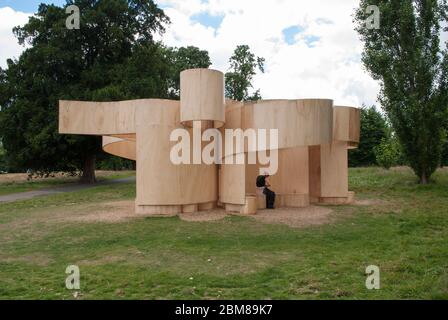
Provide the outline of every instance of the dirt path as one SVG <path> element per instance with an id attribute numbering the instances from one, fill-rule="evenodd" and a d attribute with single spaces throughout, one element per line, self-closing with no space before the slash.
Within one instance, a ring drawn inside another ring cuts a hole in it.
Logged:
<path id="1" fill-rule="evenodd" d="M 257 214 L 249 217 L 262 223 L 273 224 L 284 224 L 294 228 L 300 228 L 325 224 L 330 223 L 335 219 L 333 210 L 327 207 L 321 206 L 310 206 L 305 208 L 281 208 L 273 210 L 259 210 Z M 119 223 L 127 221 L 131 219 L 145 217 L 145 215 L 135 214 L 135 208 L 134 201 L 120 201 L 116 202 L 104 203 L 96 210 L 90 212 L 83 210 L 76 214 L 71 215 L 67 220 L 89 223 Z M 184 214 L 180 214 L 179 218 L 184 221 L 195 223 L 219 221 L 231 215 L 221 208 L 217 208 L 212 210 L 200 212 Z"/>

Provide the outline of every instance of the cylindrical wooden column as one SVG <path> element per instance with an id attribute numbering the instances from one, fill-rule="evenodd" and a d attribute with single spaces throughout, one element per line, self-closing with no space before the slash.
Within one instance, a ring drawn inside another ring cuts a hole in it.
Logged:
<path id="1" fill-rule="evenodd" d="M 334 107 L 333 124 L 333 141 L 343 141 L 348 143 L 348 148 L 351 149 L 357 148 L 360 141 L 360 109 L 354 107 L 336 106 Z"/>
<path id="2" fill-rule="evenodd" d="M 146 105 L 136 109 L 137 136 L 137 188 L 136 209 L 137 213 L 146 214 L 171 215 L 183 212 L 193 212 L 198 210 L 198 205 L 203 203 L 216 202 L 218 198 L 217 166 L 204 164 L 176 164 L 172 162 L 171 155 L 172 148 L 180 141 L 171 141 L 170 137 L 174 130 L 182 129 L 179 123 L 179 101 L 165 100 L 152 100 Z M 193 145 L 193 138 L 192 129 L 188 129 L 187 135 L 184 139 L 189 139 L 188 144 Z"/>
<path id="3" fill-rule="evenodd" d="M 209 69 L 192 69 L 181 72 L 180 77 L 180 89 L 181 93 L 180 104 L 180 121 L 184 126 L 193 127 L 193 122 L 198 121 L 202 122 L 202 128 L 212 127 L 217 128 L 222 127 L 225 121 L 224 94 L 224 74 L 218 71 Z"/>

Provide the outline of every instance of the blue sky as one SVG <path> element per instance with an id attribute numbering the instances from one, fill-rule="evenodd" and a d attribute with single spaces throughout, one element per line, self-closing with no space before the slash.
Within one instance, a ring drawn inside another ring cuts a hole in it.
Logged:
<path id="1" fill-rule="evenodd" d="M 287 43 L 290 45 L 294 44 L 296 42 L 295 37 L 300 33 L 304 31 L 304 28 L 300 26 L 296 25 L 297 26 L 291 26 L 282 30 L 286 43 Z"/>
<path id="2" fill-rule="evenodd" d="M 284 29 L 282 31 L 285 42 L 289 45 L 293 45 L 297 43 L 298 41 L 297 36 L 302 33 L 306 30 L 305 28 L 299 25 L 295 25 Z M 320 37 L 312 35 L 304 35 L 300 40 L 305 42 L 307 46 L 311 47 L 315 46 L 316 42 L 320 40 Z"/>
<path id="3" fill-rule="evenodd" d="M 191 20 L 199 23 L 207 27 L 211 27 L 215 29 L 219 28 L 224 18 L 224 15 L 211 15 L 206 12 L 201 12 L 190 17 Z"/>
<path id="4" fill-rule="evenodd" d="M 5 7 L 10 7 L 15 10 L 18 11 L 32 13 L 32 12 L 36 12 L 40 3 L 54 4 L 59 5 L 63 5 L 67 2 L 64 0 L 0 0 L 0 8 Z"/>

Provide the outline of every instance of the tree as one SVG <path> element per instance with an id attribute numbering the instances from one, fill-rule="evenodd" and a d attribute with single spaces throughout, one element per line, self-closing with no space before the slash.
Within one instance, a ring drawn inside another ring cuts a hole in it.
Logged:
<path id="1" fill-rule="evenodd" d="M 5 156 L 6 158 L 5 153 L 2 143 L 0 141 L 0 173 L 5 172 L 7 172 L 7 166 Z"/>
<path id="2" fill-rule="evenodd" d="M 165 54 L 170 70 L 169 83 L 170 97 L 178 99 L 180 94 L 180 73 L 185 70 L 189 69 L 200 68 L 209 68 L 211 64 L 209 54 L 206 50 L 202 50 L 196 47 L 192 46 L 176 48 L 165 48 Z"/>
<path id="3" fill-rule="evenodd" d="M 448 128 L 445 133 L 445 138 L 442 151 L 442 155 L 441 166 L 444 167 L 448 166 Z"/>
<path id="4" fill-rule="evenodd" d="M 446 117 L 444 141 L 443 144 L 442 154 L 441 167 L 445 167 L 448 166 L 448 117 Z"/>
<path id="5" fill-rule="evenodd" d="M 361 0 L 360 5 L 355 14 L 356 29 L 364 42 L 363 63 L 374 79 L 380 81 L 381 89 L 379 100 L 399 139 L 406 157 L 421 184 L 427 184 L 431 176 L 440 164 L 444 132 L 444 124 L 448 106 L 448 53 L 446 47 L 442 50 L 440 42 L 441 24 L 446 21 L 446 0 Z M 365 10 L 371 5 L 376 5 L 380 11 L 380 29 L 367 28 L 366 22 L 370 13 Z"/>
<path id="6" fill-rule="evenodd" d="M 260 89 L 256 90 L 251 96 L 248 89 L 253 88 L 252 84 L 253 78 L 258 68 L 264 74 L 264 67 L 265 59 L 260 57 L 256 57 L 250 50 L 249 46 L 245 45 L 238 45 L 233 54 L 229 60 L 230 65 L 229 72 L 225 73 L 226 81 L 225 87 L 226 97 L 238 101 L 257 100 L 261 100 Z"/>
<path id="7" fill-rule="evenodd" d="M 349 154 L 349 165 L 354 167 L 359 166 L 368 166 L 377 164 L 375 155 L 374 148 L 381 143 L 382 139 L 387 138 L 389 130 L 387 122 L 381 113 L 377 111 L 373 105 L 372 107 L 362 107 L 360 114 L 360 142 L 358 148 L 350 151 Z"/>
<path id="8" fill-rule="evenodd" d="M 374 153 L 376 158 L 376 162 L 381 166 L 387 170 L 394 166 L 398 165 L 400 161 L 400 146 L 398 141 L 394 135 L 389 138 L 383 138 L 380 144 L 374 147 Z"/>
<path id="9" fill-rule="evenodd" d="M 79 7 L 81 15 L 81 25 L 79 30 L 68 30 L 65 24 L 67 16 L 65 9 L 54 5 L 41 4 L 36 15 L 30 18 L 26 26 L 14 28 L 14 32 L 20 43 L 29 45 L 17 61 L 8 60 L 8 68 L 0 73 L 1 112 L 0 119 L 0 133 L 7 156 L 16 166 L 24 169 L 29 168 L 39 171 L 83 170 L 82 182 L 95 182 L 95 157 L 101 149 L 100 137 L 83 137 L 58 134 L 58 100 L 63 99 L 86 100 L 118 100 L 124 97 L 165 97 L 167 93 L 167 79 L 168 70 L 163 63 L 159 63 L 163 58 L 153 40 L 153 33 L 164 31 L 164 24 L 169 23 L 168 17 L 150 0 L 67 0 L 67 5 L 75 4 Z"/>

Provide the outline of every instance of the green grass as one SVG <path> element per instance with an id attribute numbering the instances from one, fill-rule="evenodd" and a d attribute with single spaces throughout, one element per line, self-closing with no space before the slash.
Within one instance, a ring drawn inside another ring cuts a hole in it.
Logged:
<path id="1" fill-rule="evenodd" d="M 23 192 L 40 190 L 50 188 L 55 188 L 66 185 L 70 183 L 76 184 L 79 180 L 79 177 L 68 177 L 70 176 L 53 178 L 32 180 L 28 181 L 13 181 L 9 182 L 1 181 L 1 174 L 0 177 L 0 196 L 10 194 Z M 124 178 L 133 175 L 133 173 L 129 171 L 124 171 L 108 175 L 99 177 L 98 180 L 99 182 L 113 179 Z"/>
<path id="2" fill-rule="evenodd" d="M 134 199 L 136 190 L 133 184 L 101 186 L 94 189 L 1 205 L 0 210 L 0 299 L 73 299 L 73 292 L 65 289 L 66 267 L 73 264 L 78 265 L 81 271 L 80 299 L 324 299 L 448 299 L 448 170 L 439 171 L 434 178 L 436 182 L 426 186 L 415 185 L 416 179 L 408 169 L 397 169 L 386 171 L 376 168 L 351 169 L 350 186 L 359 198 L 372 205 L 334 207 L 335 222 L 322 226 L 296 229 L 283 225 L 262 224 L 251 218 L 233 216 L 220 221 L 196 223 L 182 221 L 178 218 L 141 218 L 119 223 L 91 223 L 67 221 L 63 217 L 90 211 L 104 202 Z M 381 289 L 370 291 L 365 288 L 365 268 L 369 265 L 379 265 L 381 272 Z"/>

